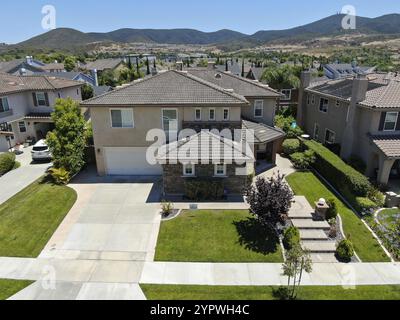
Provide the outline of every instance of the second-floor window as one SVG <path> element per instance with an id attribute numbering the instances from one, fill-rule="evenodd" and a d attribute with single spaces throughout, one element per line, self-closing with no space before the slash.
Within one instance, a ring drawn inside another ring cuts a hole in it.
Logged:
<path id="1" fill-rule="evenodd" d="M 186 176 L 191 177 L 195 176 L 195 165 L 193 164 L 187 164 L 183 165 L 183 175 Z"/>
<path id="2" fill-rule="evenodd" d="M 48 93 L 42 92 L 35 92 L 37 93 L 33 93 L 33 95 L 35 106 L 49 106 L 49 102 Z"/>
<path id="3" fill-rule="evenodd" d="M 319 109 L 321 112 L 326 113 L 328 112 L 329 100 L 324 98 L 321 98 L 320 100 L 320 104 Z"/>
<path id="4" fill-rule="evenodd" d="M 254 104 L 254 117 L 257 118 L 262 118 L 263 116 L 263 101 L 261 100 L 256 100 Z"/>
<path id="5" fill-rule="evenodd" d="M 384 125 L 384 131 L 395 131 L 397 124 L 398 116 L 398 112 L 387 112 L 386 115 Z"/>
<path id="6" fill-rule="evenodd" d="M 291 96 L 292 92 L 291 89 L 283 89 L 282 91 L 281 89 L 281 93 L 285 96 L 280 100 L 287 101 L 291 100 Z"/>
<path id="7" fill-rule="evenodd" d="M 223 111 L 223 120 L 225 121 L 229 121 L 230 119 L 230 110 L 227 108 L 226 107 Z"/>
<path id="8" fill-rule="evenodd" d="M 209 109 L 209 120 L 211 121 L 215 121 L 216 119 L 215 109 Z"/>
<path id="9" fill-rule="evenodd" d="M 134 126 L 133 110 L 131 109 L 112 109 L 111 112 L 111 122 L 112 128 L 133 128 Z"/>
<path id="10" fill-rule="evenodd" d="M 197 121 L 201 121 L 202 119 L 202 113 L 200 108 L 196 109 L 195 110 L 195 120 Z"/>
<path id="11" fill-rule="evenodd" d="M 7 97 L 2 97 L 4 98 L 0 98 L 0 112 L 5 112 L 9 111 L 9 105 Z"/>

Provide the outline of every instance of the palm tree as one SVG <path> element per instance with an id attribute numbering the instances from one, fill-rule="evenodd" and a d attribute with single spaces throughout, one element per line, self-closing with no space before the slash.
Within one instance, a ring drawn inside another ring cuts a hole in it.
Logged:
<path id="1" fill-rule="evenodd" d="M 284 66 L 282 67 L 275 67 L 269 68 L 263 73 L 262 79 L 271 87 L 277 90 L 280 90 L 290 88 L 299 88 L 300 84 L 300 79 L 295 73 L 297 72 L 289 66 Z"/>

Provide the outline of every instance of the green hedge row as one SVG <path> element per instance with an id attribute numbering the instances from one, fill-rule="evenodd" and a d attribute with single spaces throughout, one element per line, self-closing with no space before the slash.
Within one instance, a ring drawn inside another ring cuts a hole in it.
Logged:
<path id="1" fill-rule="evenodd" d="M 14 153 L 2 153 L 4 154 L 0 154 L 0 176 L 1 176 L 10 171 L 14 168 L 16 160 L 15 161 L 16 157 Z"/>
<path id="2" fill-rule="evenodd" d="M 315 152 L 316 160 L 313 164 L 314 169 L 316 170 L 336 188 L 349 201 L 354 204 L 356 197 L 367 197 L 373 188 L 373 187 L 368 178 L 350 166 L 346 164 L 343 160 L 321 144 L 316 141 L 302 141 L 305 147 Z"/>

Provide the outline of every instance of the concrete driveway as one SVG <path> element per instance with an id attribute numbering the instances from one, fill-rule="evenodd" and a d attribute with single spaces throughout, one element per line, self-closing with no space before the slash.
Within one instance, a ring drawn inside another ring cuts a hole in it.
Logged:
<path id="1" fill-rule="evenodd" d="M 13 299 L 38 299 L 64 296 L 73 299 L 93 298 L 98 299 L 133 298 L 140 299 L 145 298 L 138 285 L 145 261 L 153 261 L 161 219 L 159 212 L 160 184 L 155 178 L 115 177 L 100 178 L 89 172 L 78 177 L 70 186 L 78 192 L 78 200 L 40 255 L 35 270 L 43 265 L 54 268 L 57 282 L 55 290 L 47 290 L 42 288 L 39 281 L 16 295 Z M 132 287 L 137 291 L 133 295 Z"/>
<path id="2" fill-rule="evenodd" d="M 0 178 L 0 205 L 6 201 L 38 179 L 43 176 L 49 167 L 51 167 L 51 163 L 32 163 L 31 155 L 31 151 L 32 147 L 22 149 L 24 153 L 20 155 L 16 156 L 16 160 L 21 163 L 21 167 L 8 173 Z"/>

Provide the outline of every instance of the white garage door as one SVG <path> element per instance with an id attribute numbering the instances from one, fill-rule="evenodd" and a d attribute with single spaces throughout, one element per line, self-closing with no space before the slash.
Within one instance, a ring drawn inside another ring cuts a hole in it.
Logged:
<path id="1" fill-rule="evenodd" d="M 162 169 L 161 165 L 151 165 L 147 162 L 146 158 L 146 154 L 147 148 L 105 148 L 105 154 L 106 170 L 108 175 L 138 175 L 145 176 L 162 175 Z"/>

